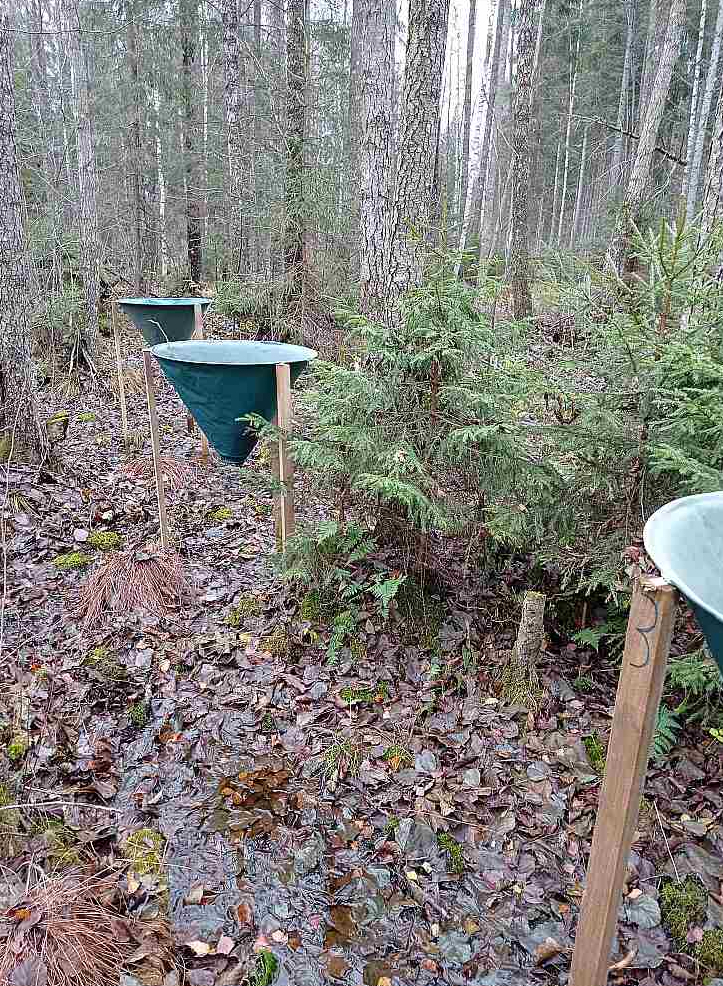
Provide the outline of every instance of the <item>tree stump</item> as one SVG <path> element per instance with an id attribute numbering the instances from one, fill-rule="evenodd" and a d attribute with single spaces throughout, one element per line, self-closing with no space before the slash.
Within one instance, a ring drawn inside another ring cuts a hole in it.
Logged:
<path id="1" fill-rule="evenodd" d="M 544 617 L 546 598 L 544 594 L 529 590 L 524 597 L 521 616 L 515 645 L 501 673 L 501 697 L 509 703 L 532 707 L 537 704 L 539 689 L 539 681 L 536 664 L 541 649 L 544 642 Z"/>

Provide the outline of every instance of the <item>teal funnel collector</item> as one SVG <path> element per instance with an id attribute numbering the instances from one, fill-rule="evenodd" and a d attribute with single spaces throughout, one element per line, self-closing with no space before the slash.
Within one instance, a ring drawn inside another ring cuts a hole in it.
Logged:
<path id="1" fill-rule="evenodd" d="M 292 384 L 317 355 L 315 351 L 302 346 L 244 341 L 191 341 L 158 345 L 151 350 L 164 373 L 209 440 L 223 460 L 241 465 L 256 444 L 255 433 L 236 419 L 248 414 L 258 414 L 270 421 L 277 412 L 276 364 L 289 363 Z"/>
<path id="2" fill-rule="evenodd" d="M 118 305 L 131 319 L 149 346 L 154 346 L 167 342 L 178 342 L 190 339 L 195 328 L 194 315 L 194 305 L 200 305 L 202 312 L 212 301 L 208 298 L 123 298 L 118 300 Z"/>
<path id="3" fill-rule="evenodd" d="M 685 497 L 671 502 L 654 513 L 645 526 L 643 537 L 646 549 L 666 580 L 677 587 L 690 604 L 707 641 L 712 655 L 723 674 L 723 491 Z"/>

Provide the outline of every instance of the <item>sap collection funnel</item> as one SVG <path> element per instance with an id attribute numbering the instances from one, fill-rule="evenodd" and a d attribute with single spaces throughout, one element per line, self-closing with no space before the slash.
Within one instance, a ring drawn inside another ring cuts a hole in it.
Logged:
<path id="1" fill-rule="evenodd" d="M 212 301 L 208 298 L 123 298 L 118 300 L 119 307 L 130 317 L 150 347 L 163 343 L 190 340 L 194 330 L 194 306 L 198 304 L 203 311 Z"/>
<path id="2" fill-rule="evenodd" d="M 256 443 L 256 436 L 238 418 L 253 412 L 271 421 L 277 409 L 275 364 L 289 363 L 292 384 L 318 353 L 305 347 L 276 343 L 217 341 L 190 341 L 157 345 L 152 350 L 163 371 L 219 455 L 226 461 L 238 464 L 243 463 Z"/>
<path id="3" fill-rule="evenodd" d="M 645 527 L 643 536 L 646 549 L 666 580 L 677 587 L 691 604 L 712 654 L 723 674 L 723 491 L 686 497 L 670 502 L 651 516 Z"/>

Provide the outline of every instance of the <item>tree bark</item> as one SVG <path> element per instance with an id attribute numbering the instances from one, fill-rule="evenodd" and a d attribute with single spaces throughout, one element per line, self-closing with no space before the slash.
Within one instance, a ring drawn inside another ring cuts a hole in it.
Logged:
<path id="1" fill-rule="evenodd" d="M 718 10 L 705 86 L 701 102 L 700 112 L 696 128 L 696 136 L 691 163 L 686 208 L 686 214 L 689 220 L 695 215 L 698 205 L 704 147 L 709 117 L 714 91 L 720 83 L 719 70 L 720 55 L 723 38 L 723 0 L 720 0 Z"/>
<path id="2" fill-rule="evenodd" d="M 517 320 L 529 317 L 532 313 L 529 266 L 529 223 L 528 204 L 530 173 L 530 137 L 531 99 L 534 59 L 534 0 L 520 0 L 518 11 L 517 40 L 517 70 L 514 97 L 512 224 L 510 275 L 513 297 L 514 316 Z"/>
<path id="3" fill-rule="evenodd" d="M 77 215 L 80 252 L 80 267 L 85 299 L 85 318 L 75 331 L 71 354 L 71 369 L 80 364 L 92 367 L 98 332 L 100 249 L 98 230 L 97 194 L 98 184 L 90 96 L 91 88 L 89 75 L 88 52 L 82 38 L 82 32 L 77 8 L 73 8 L 68 20 L 71 51 L 71 74 L 75 105 L 78 178 L 78 211 Z"/>
<path id="4" fill-rule="evenodd" d="M 706 22 L 707 4 L 706 0 L 701 0 L 700 16 L 697 47 L 693 71 L 693 82 L 690 106 L 685 158 L 686 162 L 681 191 L 681 196 L 686 205 L 686 218 L 689 223 L 695 208 L 691 209 L 688 203 L 692 160 L 695 143 L 699 103 L 699 93 L 702 70 L 702 59 Z"/>
<path id="5" fill-rule="evenodd" d="M 566 131 L 564 160 L 562 170 L 562 186 L 557 234 L 557 242 L 560 246 L 566 204 L 568 183 L 572 120 L 573 120 L 579 66 L 583 7 L 584 0 L 580 0 L 578 31 L 573 56 L 572 35 L 569 42 L 570 68 L 568 109 Z"/>
<path id="6" fill-rule="evenodd" d="M 142 169 L 141 108 L 143 103 L 140 80 L 138 41 L 136 22 L 136 0 L 127 0 L 125 6 L 128 67 L 132 86 L 132 108 L 129 132 L 129 142 L 130 176 L 132 190 L 134 222 L 133 227 L 133 281 L 135 293 L 141 295 L 145 292 L 144 277 L 144 245 L 147 223 L 146 206 L 143 185 Z"/>
<path id="7" fill-rule="evenodd" d="M 360 267 L 361 307 L 363 312 L 383 317 L 386 295 L 389 224 L 391 207 L 394 143 L 389 137 L 393 132 L 392 88 L 394 65 L 394 40 L 395 10 L 392 0 L 355 0 L 353 17 L 357 22 L 357 45 L 360 129 L 358 156 L 360 199 L 361 259 Z"/>
<path id="8" fill-rule="evenodd" d="M 306 117 L 307 58 L 306 47 L 306 0 L 289 0 L 288 10 L 286 111 L 287 115 L 286 165 L 284 191 L 285 213 L 284 258 L 285 273 L 292 297 L 299 299 L 303 298 L 305 282 L 304 234 L 305 230 L 304 201 L 304 172 Z"/>
<path id="9" fill-rule="evenodd" d="M 476 24 L 476 0 L 469 0 L 469 9 L 464 98 L 462 128 L 462 152 L 460 166 L 460 195 L 458 215 L 459 229 L 455 240 L 461 243 L 466 206 L 469 172 L 469 156 L 472 109 L 472 89 Z"/>
<path id="10" fill-rule="evenodd" d="M 545 640 L 544 617 L 546 598 L 544 594 L 528 590 L 524 596 L 520 621 L 515 645 L 501 674 L 501 692 L 503 700 L 515 704 L 521 704 L 529 707 L 537 704 L 539 684 L 537 661 Z"/>
<path id="11" fill-rule="evenodd" d="M 390 242 L 388 289 L 390 298 L 398 297 L 411 287 L 421 283 L 425 255 L 435 235 L 432 225 L 436 209 L 435 194 L 435 179 L 442 82 L 446 46 L 449 0 L 410 0 L 407 44 L 400 127 L 399 154 L 395 200 Z"/>
<path id="12" fill-rule="evenodd" d="M 198 0 L 180 0 L 180 18 L 182 61 L 182 77 L 181 81 L 183 142 L 187 255 L 190 282 L 194 285 L 200 285 L 202 278 L 202 226 L 201 185 L 199 163 L 199 129 L 196 110 L 197 96 L 196 62 L 199 30 L 198 15 Z"/>
<path id="13" fill-rule="evenodd" d="M 610 176 L 611 186 L 621 185 L 624 170 L 626 140 L 624 132 L 627 128 L 628 118 L 627 112 L 632 64 L 635 21 L 633 4 L 630 0 L 626 0 L 625 9 L 627 25 L 622 77 L 618 103 L 617 123 L 618 133 L 615 141 Z"/>
<path id="14" fill-rule="evenodd" d="M 250 231 L 247 213 L 248 197 L 243 187 L 242 175 L 248 180 L 251 167 L 247 136 L 251 122 L 248 95 L 246 59 L 242 38 L 242 20 L 239 10 L 239 0 L 224 0 L 221 10 L 222 29 L 223 103 L 224 107 L 226 166 L 228 181 L 227 213 L 228 217 L 228 245 L 232 258 L 232 268 L 236 274 L 250 263 Z"/>
<path id="15" fill-rule="evenodd" d="M 168 254 L 166 220 L 166 185 L 163 164 L 163 152 L 161 136 L 160 115 L 160 96 L 158 88 L 154 84 L 153 94 L 155 138 L 156 178 L 158 190 L 158 228 L 156 254 L 158 260 L 160 277 L 164 280 L 168 271 Z"/>
<path id="16" fill-rule="evenodd" d="M 669 20 L 658 69 L 651 92 L 623 205 L 609 244 L 606 261 L 609 267 L 620 275 L 625 271 L 633 225 L 637 221 L 649 180 L 651 164 L 670 87 L 673 68 L 678 57 L 686 10 L 685 0 L 671 0 Z"/>
<path id="17" fill-rule="evenodd" d="M 587 161 L 587 157 L 588 135 L 589 127 L 586 126 L 584 132 L 575 202 L 573 221 L 571 229 L 569 245 L 571 250 L 575 249 L 575 242 L 579 235 L 580 222 L 582 211 L 582 204 L 584 193 L 584 178 Z"/>
<path id="18" fill-rule="evenodd" d="M 0 460 L 7 461 L 15 458 L 19 449 L 42 458 L 47 448 L 47 438 L 39 417 L 37 405 L 37 377 L 32 357 L 29 321 L 29 302 L 30 268 L 23 229 L 24 207 L 16 143 L 16 125 L 9 17 L 0 16 Z"/>
<path id="19" fill-rule="evenodd" d="M 701 227 L 701 235 L 704 242 L 711 236 L 717 226 L 723 219 L 723 86 L 719 93 L 717 110 L 711 144 L 703 200 Z"/>

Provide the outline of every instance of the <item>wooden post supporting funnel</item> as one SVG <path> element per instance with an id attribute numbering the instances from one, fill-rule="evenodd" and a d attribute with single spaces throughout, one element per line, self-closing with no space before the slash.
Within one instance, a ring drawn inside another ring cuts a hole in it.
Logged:
<path id="1" fill-rule="evenodd" d="M 610 955 L 629 855 L 636 826 L 652 737 L 665 678 L 668 654 L 677 610 L 677 591 L 662 578 L 643 577 L 635 587 L 632 602 L 597 817 L 572 962 L 570 986 L 606 986 Z"/>
<path id="2" fill-rule="evenodd" d="M 289 364 L 276 364 L 277 408 L 276 424 L 282 433 L 278 445 L 278 450 L 275 463 L 279 482 L 283 483 L 285 488 L 283 492 L 277 495 L 275 507 L 276 535 L 277 547 L 282 551 L 286 550 L 287 540 L 294 533 L 295 525 L 294 494 L 293 486 L 294 466 L 288 451 L 286 435 L 290 431 L 292 422 L 291 378 Z"/>
<path id="3" fill-rule="evenodd" d="M 151 436 L 153 461 L 158 505 L 161 546 L 164 551 L 168 549 L 169 543 L 169 533 L 166 512 L 165 491 L 161 463 L 159 433 L 153 376 L 153 361 L 150 349 L 146 348 L 143 351 L 146 389 Z"/>

